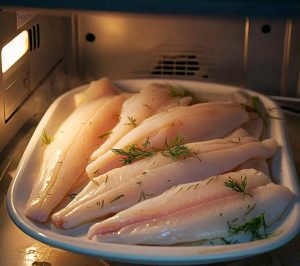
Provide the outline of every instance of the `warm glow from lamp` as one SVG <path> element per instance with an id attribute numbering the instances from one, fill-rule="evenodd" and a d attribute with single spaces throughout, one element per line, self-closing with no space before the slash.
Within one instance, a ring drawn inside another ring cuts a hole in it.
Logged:
<path id="1" fill-rule="evenodd" d="M 27 52 L 29 45 L 29 40 L 28 33 L 27 31 L 23 31 L 12 40 L 3 47 L 1 51 L 1 55 L 2 73 L 4 73 L 13 65 Z"/>

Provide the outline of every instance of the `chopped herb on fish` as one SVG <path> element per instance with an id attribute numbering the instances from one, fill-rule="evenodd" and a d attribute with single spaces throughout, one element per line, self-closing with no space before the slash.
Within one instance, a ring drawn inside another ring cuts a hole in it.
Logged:
<path id="1" fill-rule="evenodd" d="M 45 131 L 46 130 L 44 130 L 40 139 L 42 143 L 42 144 L 49 145 L 54 139 L 53 137 L 48 135 Z"/>
<path id="2" fill-rule="evenodd" d="M 147 138 L 143 144 L 142 143 L 143 148 L 145 148 L 149 146 L 150 144 L 149 137 L 147 137 Z"/>
<path id="3" fill-rule="evenodd" d="M 125 166 L 126 165 L 130 164 L 133 162 L 140 159 L 144 159 L 145 158 L 154 156 L 157 152 L 155 151 L 146 151 L 138 147 L 137 146 L 136 144 L 132 144 L 126 149 L 112 149 L 112 153 L 113 152 L 118 155 L 120 155 L 122 156 L 121 160 Z"/>
<path id="4" fill-rule="evenodd" d="M 98 182 L 94 179 L 91 179 L 91 181 L 92 181 L 94 185 L 99 186 L 100 186 Z"/>
<path id="5" fill-rule="evenodd" d="M 254 203 L 253 205 L 249 205 L 248 204 L 247 209 L 244 215 L 246 216 L 247 215 L 255 208 L 256 204 Z"/>
<path id="6" fill-rule="evenodd" d="M 165 145 L 165 149 L 158 149 L 154 148 L 149 150 L 144 150 L 150 145 L 149 136 L 142 145 L 142 147 L 138 147 L 136 144 L 132 144 L 125 149 L 110 149 L 116 154 L 122 156 L 121 160 L 125 166 L 137 160 L 142 159 L 156 155 L 160 151 L 164 156 L 172 158 L 172 160 L 185 159 L 189 157 L 195 157 L 201 159 L 186 146 L 184 144 L 184 138 L 178 134 L 175 139 L 169 142 L 166 138 Z M 156 164 L 154 160 L 153 165 Z"/>
<path id="7" fill-rule="evenodd" d="M 146 200 L 147 197 L 151 197 L 155 195 L 153 194 L 147 194 L 143 191 L 142 191 L 139 198 L 138 202 L 140 202 L 144 200 Z"/>
<path id="8" fill-rule="evenodd" d="M 272 116 L 269 114 L 263 111 L 261 105 L 261 100 L 256 96 L 252 96 L 251 99 L 251 105 L 243 104 L 242 105 L 245 109 L 247 112 L 251 112 L 259 114 L 257 115 L 262 118 L 264 124 L 267 124 L 267 118 L 276 119 L 280 119 L 280 118 Z"/>
<path id="9" fill-rule="evenodd" d="M 128 116 L 127 119 L 128 117 L 129 122 L 124 124 L 125 125 L 131 126 L 135 128 L 136 126 L 137 128 L 136 119 L 133 117 Z"/>
<path id="10" fill-rule="evenodd" d="M 247 180 L 247 176 L 243 177 L 241 175 L 241 180 L 240 182 L 230 177 L 229 178 L 228 180 L 224 182 L 224 185 L 229 188 L 230 188 L 235 191 L 243 194 L 243 198 L 246 195 L 253 196 L 250 193 L 246 192 Z"/>
<path id="11" fill-rule="evenodd" d="M 175 139 L 170 141 L 169 143 L 167 139 L 166 138 L 165 143 L 166 150 L 162 152 L 163 155 L 167 157 L 171 157 L 173 160 L 184 159 L 188 158 L 189 157 L 196 157 L 198 158 L 188 147 L 184 145 L 184 139 L 181 135 L 177 135 Z"/>
<path id="12" fill-rule="evenodd" d="M 180 86 L 171 84 L 166 84 L 167 87 L 169 91 L 169 94 L 174 97 L 192 97 L 195 102 L 199 102 L 199 100 L 195 97 L 194 93 L 193 93 L 186 89 Z"/>
<path id="13" fill-rule="evenodd" d="M 115 198 L 110 201 L 110 203 L 112 203 L 122 198 L 123 197 L 125 196 L 122 194 L 115 197 Z"/>
<path id="14" fill-rule="evenodd" d="M 249 234 L 251 235 L 253 240 L 256 239 L 262 239 L 267 237 L 268 236 L 267 232 L 267 228 L 268 228 L 265 221 L 264 213 L 262 213 L 262 214 L 256 217 L 241 225 L 237 226 L 229 222 L 228 223 L 228 232 L 231 234 L 235 235 L 241 233 Z"/>

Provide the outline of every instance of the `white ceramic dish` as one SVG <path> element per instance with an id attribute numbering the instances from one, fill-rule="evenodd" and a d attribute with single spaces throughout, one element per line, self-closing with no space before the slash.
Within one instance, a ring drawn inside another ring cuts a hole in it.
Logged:
<path id="1" fill-rule="evenodd" d="M 33 238 L 53 246 L 71 251 L 113 260 L 145 264 L 167 264 L 175 265 L 204 264 L 237 259 L 269 251 L 286 243 L 294 237 L 300 230 L 300 205 L 299 200 L 294 204 L 275 231 L 269 238 L 242 244 L 207 246 L 175 246 L 171 247 L 139 246 L 93 242 L 87 239 L 85 235 L 89 225 L 85 225 L 73 230 L 66 231 L 58 229 L 49 223 L 45 224 L 36 223 L 26 217 L 23 211 L 30 194 L 35 174 L 39 166 L 41 149 L 40 138 L 44 129 L 51 134 L 69 113 L 74 109 L 73 96 L 88 86 L 84 85 L 60 96 L 50 107 L 38 125 L 23 155 L 18 168 L 16 177 L 12 183 L 7 198 L 7 208 L 12 219 L 18 227 Z M 275 182 L 285 185 L 296 195 L 300 195 L 294 164 L 292 160 L 286 137 L 284 119 L 270 119 L 268 136 L 277 141 L 281 148 L 272 161 L 272 171 Z M 185 87 L 194 92 L 198 92 L 211 100 L 231 97 L 230 93 L 241 89 L 234 87 L 208 83 L 167 80 L 126 80 L 115 83 L 123 89 L 135 91 L 146 86 L 152 82 L 163 82 L 170 83 Z M 279 118 L 283 118 L 282 113 L 273 101 L 260 94 L 244 90 L 247 94 L 259 96 L 266 108 L 272 110 L 272 115 Z"/>

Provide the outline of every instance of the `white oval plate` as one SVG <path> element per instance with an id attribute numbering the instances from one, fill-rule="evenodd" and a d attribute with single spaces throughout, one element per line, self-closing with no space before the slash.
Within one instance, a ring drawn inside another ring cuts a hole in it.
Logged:
<path id="1" fill-rule="evenodd" d="M 294 237 L 300 230 L 300 205 L 299 200 L 292 206 L 272 235 L 266 239 L 246 243 L 230 245 L 200 246 L 173 246 L 169 247 L 147 246 L 141 246 L 92 242 L 85 237 L 89 224 L 84 225 L 76 229 L 70 230 L 61 230 L 49 223 L 43 224 L 37 223 L 27 218 L 23 213 L 32 188 L 34 177 L 40 164 L 41 150 L 40 137 L 45 127 L 49 133 L 54 132 L 57 127 L 75 107 L 73 103 L 73 96 L 88 86 L 84 85 L 66 93 L 55 100 L 43 117 L 35 131 L 27 147 L 19 164 L 16 177 L 11 184 L 7 197 L 7 209 L 12 219 L 19 228 L 32 237 L 40 241 L 56 247 L 88 255 L 96 256 L 110 260 L 146 264 L 166 264 L 179 265 L 204 264 L 237 259 L 269 251 L 286 243 Z M 272 115 L 279 118 L 284 118 L 278 106 L 266 96 L 246 90 L 235 87 L 217 84 L 174 80 L 129 80 L 114 82 L 124 90 L 136 91 L 154 82 L 161 82 L 175 84 L 186 88 L 210 100 L 231 98 L 231 92 L 241 90 L 251 95 L 258 95 L 266 107 L 272 111 Z M 284 119 L 271 119 L 269 126 L 269 136 L 277 141 L 281 148 L 272 160 L 272 172 L 275 182 L 285 185 L 296 195 L 300 195 L 295 168 L 288 145 L 285 130 Z"/>

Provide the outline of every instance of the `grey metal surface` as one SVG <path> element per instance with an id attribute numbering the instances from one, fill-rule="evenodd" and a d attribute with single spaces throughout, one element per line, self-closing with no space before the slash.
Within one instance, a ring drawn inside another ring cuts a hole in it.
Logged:
<path id="1" fill-rule="evenodd" d="M 25 56 L 18 61 L 12 68 L 3 74 L 0 70 L 0 152 L 8 142 L 26 121 L 39 112 L 39 108 L 31 94 L 39 87 L 41 82 L 60 64 L 60 76 L 55 83 L 49 84 L 48 88 L 42 87 L 51 93 L 44 92 L 44 102 L 49 104 L 46 95 L 55 95 L 62 88 L 70 88 L 65 85 L 69 78 L 66 66 L 69 60 L 67 56 L 71 33 L 70 21 L 70 17 L 42 16 L 35 15 L 17 28 L 17 17 L 15 12 L 8 12 L 2 11 L 0 14 L 0 24 L 6 27 L 1 27 L 0 40 L 0 48 L 1 48 L 23 30 L 40 30 L 39 43 L 37 48 L 27 52 Z"/>
<path id="2" fill-rule="evenodd" d="M 114 79 L 135 78 L 148 78 L 146 77 L 204 80 L 210 82 L 217 82 L 234 85 L 238 85 L 270 95 L 300 96 L 299 92 L 300 42 L 300 21 L 287 19 L 267 19 L 242 17 L 238 18 L 224 17 L 201 17 L 115 14 L 105 13 L 92 14 L 80 13 L 77 20 L 78 29 L 79 61 L 79 69 L 82 80 L 86 82 L 104 75 L 108 76 Z M 198 70 L 188 73 L 187 68 L 183 69 L 184 74 L 177 71 L 180 66 L 177 62 L 181 59 L 188 65 L 188 56 L 192 56 L 197 62 Z M 165 65 L 161 62 L 170 62 Z"/>
<path id="3" fill-rule="evenodd" d="M 221 18 L 198 17 L 129 15 L 109 14 L 104 13 L 99 15 L 88 15 L 80 14 L 78 18 L 79 34 L 79 65 L 83 81 L 89 81 L 102 75 L 106 75 L 113 79 L 151 77 L 178 78 L 214 81 L 241 85 L 243 80 L 243 68 L 244 18 L 231 18 L 227 19 Z M 187 76 L 166 73 L 162 76 L 158 76 L 151 73 L 163 58 L 165 56 L 173 56 L 194 55 L 199 63 L 199 71 L 196 71 L 195 75 Z M 85 36 L 89 33 L 95 34 L 95 42 L 88 42 Z"/>

